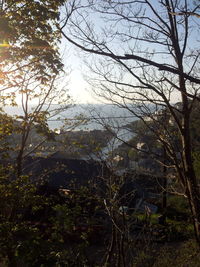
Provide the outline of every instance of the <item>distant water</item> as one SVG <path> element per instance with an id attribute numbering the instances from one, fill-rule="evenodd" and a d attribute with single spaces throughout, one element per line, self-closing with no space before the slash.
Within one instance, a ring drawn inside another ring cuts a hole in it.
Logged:
<path id="1" fill-rule="evenodd" d="M 49 127 L 52 129 L 78 130 L 88 130 L 88 131 L 96 129 L 104 129 L 107 127 L 112 128 L 113 131 L 119 131 L 118 129 L 137 119 L 126 109 L 122 108 L 109 104 L 80 104 L 69 108 L 58 114 L 52 117 L 48 121 Z M 21 107 L 5 107 L 4 109 L 8 114 L 13 115 L 19 115 L 17 116 L 23 115 L 23 111 Z M 30 110 L 35 107 L 33 105 Z M 55 106 L 51 109 L 59 107 Z"/>
<path id="2" fill-rule="evenodd" d="M 67 109 L 59 114 L 52 117 L 48 120 L 49 127 L 52 129 L 76 131 L 85 130 L 90 131 L 96 129 L 100 130 L 107 129 L 111 130 L 113 133 L 113 138 L 109 142 L 106 147 L 102 149 L 99 153 L 100 158 L 105 160 L 109 156 L 110 152 L 115 149 L 124 142 L 128 142 L 135 134 L 129 130 L 126 125 L 136 120 L 136 118 L 126 109 L 120 108 L 116 106 L 112 105 L 108 105 L 93 104 L 88 105 L 84 104 L 85 105 L 77 105 L 73 107 Z M 23 116 L 23 112 L 22 108 L 18 107 L 5 107 L 4 110 L 9 114 L 15 116 Z M 96 156 L 91 154 L 90 158 L 98 159 Z M 30 113 L 32 108 L 34 108 L 34 106 L 30 107 Z"/>

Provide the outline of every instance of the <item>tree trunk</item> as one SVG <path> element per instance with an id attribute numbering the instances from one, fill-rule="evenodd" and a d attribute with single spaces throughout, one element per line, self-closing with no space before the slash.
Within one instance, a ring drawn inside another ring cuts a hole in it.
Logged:
<path id="1" fill-rule="evenodd" d="M 192 217 L 194 228 L 196 240 L 200 247 L 200 195 L 198 187 L 196 182 L 196 178 L 194 173 L 193 170 L 189 170 L 188 173 L 188 177 L 186 177 L 187 185 L 187 190 L 186 192 L 188 199 L 192 215 Z"/>
<path id="2" fill-rule="evenodd" d="M 192 157 L 192 149 L 190 131 L 190 115 L 189 113 L 187 99 L 184 99 L 183 104 L 183 111 L 184 116 L 183 121 L 183 134 L 182 138 L 183 156 L 184 170 L 185 178 L 186 192 L 191 210 L 194 227 L 195 234 L 197 243 L 198 243 L 200 247 L 200 194 L 194 169 Z"/>
<path id="3" fill-rule="evenodd" d="M 21 176 L 22 172 L 22 166 L 23 154 L 23 150 L 21 149 L 17 157 L 17 165 L 16 163 L 17 167 L 16 165 L 17 177 L 19 178 Z"/>
<path id="4" fill-rule="evenodd" d="M 115 247 L 116 243 L 116 230 L 114 225 L 112 225 L 112 230 L 111 241 L 109 245 L 109 247 L 106 257 L 104 264 L 104 266 L 110 266 L 114 252 Z"/>
<path id="5" fill-rule="evenodd" d="M 177 61 L 178 68 L 180 72 L 179 81 L 179 88 L 181 89 L 182 107 L 182 127 L 181 131 L 182 151 L 183 168 L 186 188 L 186 192 L 188 199 L 192 215 L 193 221 L 196 240 L 200 247 L 200 194 L 197 183 L 192 157 L 191 133 L 190 132 L 191 109 L 190 107 L 191 103 L 190 103 L 187 95 L 187 91 L 185 79 L 183 73 L 184 73 L 183 68 L 183 55 L 181 54 L 179 44 L 174 34 L 173 40 Z"/>

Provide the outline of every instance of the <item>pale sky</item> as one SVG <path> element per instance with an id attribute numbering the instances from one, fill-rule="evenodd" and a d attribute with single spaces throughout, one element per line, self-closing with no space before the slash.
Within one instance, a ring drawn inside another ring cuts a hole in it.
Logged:
<path id="1" fill-rule="evenodd" d="M 97 101 L 96 99 L 92 97 L 92 95 L 89 91 L 89 86 L 84 80 L 81 73 L 81 70 L 77 69 L 74 69 L 70 75 L 69 78 L 69 86 L 68 84 L 69 91 L 69 95 L 71 96 L 75 103 L 97 103 Z"/>
<path id="2" fill-rule="evenodd" d="M 90 87 L 84 79 L 82 73 L 85 71 L 83 70 L 84 66 L 83 60 L 81 57 L 81 51 L 76 48 L 68 42 L 63 38 L 60 49 L 61 49 L 61 54 L 64 65 L 65 63 L 66 72 L 70 71 L 69 77 L 66 78 L 70 81 L 67 87 L 69 88 L 69 94 L 72 98 L 76 104 L 81 103 L 101 103 L 94 96 L 93 98 L 91 91 L 92 91 Z"/>
<path id="3" fill-rule="evenodd" d="M 96 98 L 92 93 L 92 89 L 84 80 L 82 76 L 82 73 L 84 73 L 84 66 L 83 60 L 81 51 L 76 48 L 68 42 L 63 38 L 62 42 L 61 43 L 61 54 L 63 54 L 63 63 L 65 64 L 66 68 L 71 68 L 71 73 L 69 76 L 69 86 L 68 84 L 69 91 L 69 95 L 71 96 L 75 103 L 100 103 L 100 100 L 97 100 L 97 96 Z M 96 26 L 100 25 L 98 19 L 99 18 L 95 15 L 94 18 L 92 13 L 91 16 Z M 173 101 L 178 101 L 178 95 L 176 94 L 174 95 L 173 96 Z M 158 1 L 155 1 L 155 5 L 158 4 Z M 117 47 L 117 50 L 120 50 L 120 47 Z M 158 62 L 159 62 L 159 58 L 156 58 Z M 87 70 L 89 69 L 86 70 L 85 66 L 85 71 L 89 71 Z M 162 59 L 161 63 L 162 61 L 163 63 L 163 57 Z"/>

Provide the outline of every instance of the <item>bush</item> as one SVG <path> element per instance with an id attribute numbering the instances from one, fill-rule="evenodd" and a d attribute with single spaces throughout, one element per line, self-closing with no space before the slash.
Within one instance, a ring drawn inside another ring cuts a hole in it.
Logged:
<path id="1" fill-rule="evenodd" d="M 190 216 L 190 212 L 188 202 L 184 197 L 176 196 L 170 196 L 168 199 L 167 217 L 168 217 L 171 219 L 178 220 L 182 220 L 187 221 Z"/>
<path id="2" fill-rule="evenodd" d="M 156 267 L 161 267 L 159 266 L 166 267 L 171 267 L 175 266 L 182 267 L 186 266 L 195 267 L 199 267 L 200 265 L 199 258 L 200 260 L 200 255 L 199 248 L 196 243 L 195 241 L 191 240 L 184 243 L 174 244 L 171 245 L 173 246 L 166 246 L 161 249 L 158 256 L 157 256 L 153 265 L 151 266 Z"/>

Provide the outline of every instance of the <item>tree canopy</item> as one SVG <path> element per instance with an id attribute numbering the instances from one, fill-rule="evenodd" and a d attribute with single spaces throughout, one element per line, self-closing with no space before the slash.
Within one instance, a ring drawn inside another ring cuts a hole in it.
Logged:
<path id="1" fill-rule="evenodd" d="M 63 66 L 59 56 L 58 43 L 60 35 L 55 26 L 59 19 L 60 15 L 60 6 L 63 4 L 64 0 L 30 1 L 27 0 L 23 1 L 7 0 L 5 1 L 1 1 L 0 8 L 0 31 L 1 35 L 0 40 L 0 76 L 1 80 L 0 83 L 4 85 L 9 79 L 9 87 L 15 86 L 18 81 L 14 82 L 15 78 L 19 78 L 20 72 L 24 68 L 28 69 L 28 71 L 34 73 L 38 80 L 42 81 L 42 83 L 47 82 L 49 74 L 58 72 Z"/>

